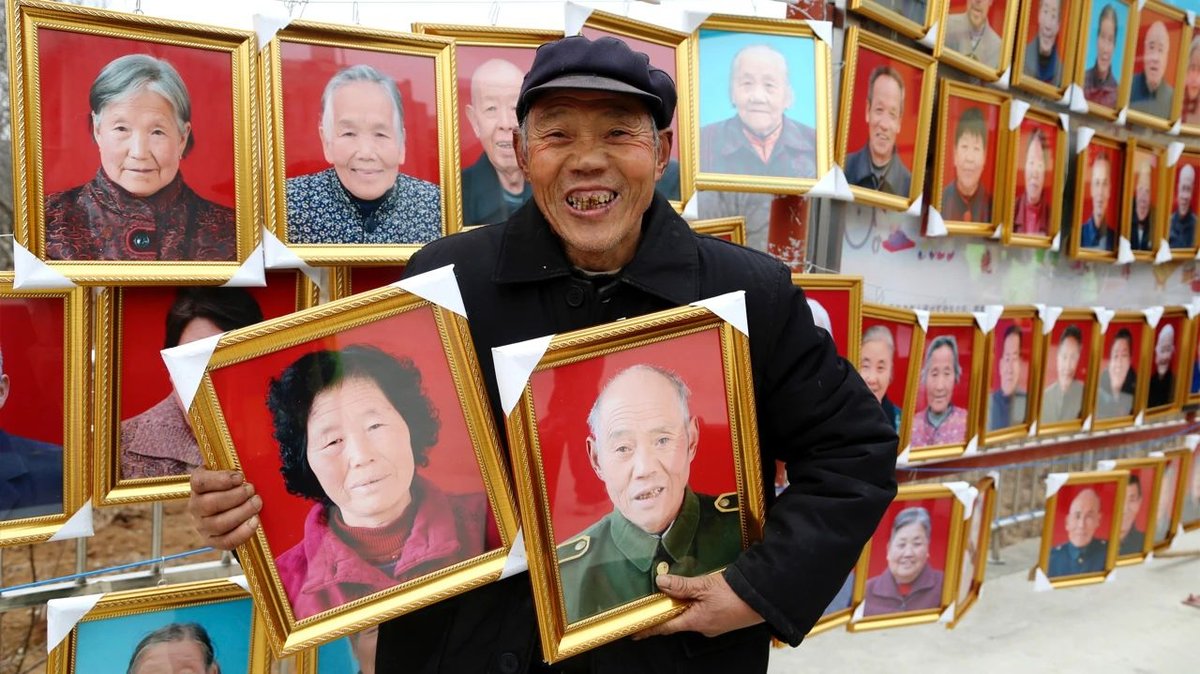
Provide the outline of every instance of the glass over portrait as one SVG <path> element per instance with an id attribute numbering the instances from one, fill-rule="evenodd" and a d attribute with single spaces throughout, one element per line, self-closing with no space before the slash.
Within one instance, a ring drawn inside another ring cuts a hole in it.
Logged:
<path id="1" fill-rule="evenodd" d="M 917 372 L 923 353 L 923 334 L 915 316 L 906 311 L 869 304 L 864 310 L 863 325 L 859 354 L 859 374 L 882 406 L 885 414 L 900 436 L 899 447 L 906 447 L 912 415 L 903 413 L 907 405 L 909 410 L 916 395 Z"/>
<path id="2" fill-rule="evenodd" d="M 1077 482 L 1069 481 L 1048 499 L 1042 544 L 1042 553 L 1039 567 L 1050 581 L 1075 580 L 1098 583 L 1114 567 L 1118 544 L 1113 542 L 1114 536 L 1119 532 L 1128 474 L 1125 470 L 1112 472 L 1075 474 L 1089 477 Z"/>
<path id="3" fill-rule="evenodd" d="M 1178 406 L 1180 389 L 1179 383 L 1180 365 L 1183 360 L 1184 330 L 1187 324 L 1186 317 L 1176 311 L 1173 316 L 1169 313 L 1161 318 L 1153 333 L 1152 352 L 1150 362 L 1146 402 L 1147 414 L 1153 414 L 1169 411 Z"/>
<path id="4" fill-rule="evenodd" d="M 1025 115 L 1010 142 L 1010 155 L 1012 182 L 1011 230 L 1005 232 L 1006 242 L 1021 245 L 1049 246 L 1054 235 L 1058 232 L 1063 188 L 1067 139 L 1058 119 L 1052 114 L 1030 110 Z"/>
<path id="5" fill-rule="evenodd" d="M 1130 47 L 1133 43 L 1130 37 L 1131 20 L 1134 16 L 1131 11 L 1131 4 L 1125 0 L 1093 0 L 1088 6 L 1090 10 L 1083 23 L 1085 31 L 1083 47 L 1079 50 L 1084 59 L 1078 69 L 1080 73 L 1079 82 L 1092 113 L 1113 118 L 1118 110 L 1128 102 L 1130 88 L 1128 78 L 1133 60 Z"/>
<path id="6" fill-rule="evenodd" d="M 1182 514 L 1183 501 L 1181 491 L 1186 492 L 1185 485 L 1181 483 L 1192 468 L 1192 456 L 1188 449 L 1180 448 L 1163 453 L 1167 460 L 1162 470 L 1157 507 L 1154 515 L 1153 546 L 1155 551 L 1163 550 L 1170 547 L 1177 533 Z"/>
<path id="7" fill-rule="evenodd" d="M 1021 14 L 1014 57 L 1016 66 L 1013 81 L 1018 86 L 1044 95 L 1057 96 L 1072 79 L 1075 45 L 1075 31 L 1071 30 L 1071 19 L 1077 10 L 1081 0 L 1032 0 L 1021 5 Z"/>
<path id="8" fill-rule="evenodd" d="M 1176 258 L 1191 258 L 1197 246 L 1196 230 L 1197 208 L 1196 182 L 1200 165 L 1200 154 L 1185 151 L 1170 170 L 1171 186 L 1168 205 L 1170 212 L 1166 228 L 1166 236 L 1170 247 Z"/>
<path id="9" fill-rule="evenodd" d="M 1118 419 L 1130 419 L 1140 411 L 1139 396 L 1139 374 L 1145 376 L 1144 360 L 1142 356 L 1145 345 L 1145 321 L 1140 317 L 1111 320 L 1103 336 L 1103 346 L 1100 356 L 1100 373 L 1097 387 L 1094 417 L 1097 422 Z"/>
<path id="10" fill-rule="evenodd" d="M 1134 121 L 1165 130 L 1175 117 L 1181 95 L 1179 78 L 1185 66 L 1180 60 L 1186 48 L 1183 42 L 1190 32 L 1186 17 L 1182 10 L 1155 1 L 1142 5 L 1138 13 L 1138 30 L 1134 38 L 1134 54 L 1130 91 L 1129 110 Z"/>
<path id="11" fill-rule="evenodd" d="M 976 329 L 974 325 L 956 326 L 931 325 L 926 334 L 924 353 L 920 368 L 917 393 L 910 438 L 912 448 L 952 446 L 961 450 L 975 433 L 971 423 L 971 392 L 975 381 L 973 364 L 976 354 Z"/>
<path id="12" fill-rule="evenodd" d="M 1060 318 L 1045 339 L 1044 358 L 1040 411 L 1038 419 L 1039 429 L 1056 428 L 1064 424 L 1078 429 L 1085 417 L 1085 394 L 1094 351 L 1093 345 L 1095 324 L 1089 316 L 1086 320 L 1082 318 Z"/>
<path id="13" fill-rule="evenodd" d="M 1125 178 L 1126 144 L 1114 140 L 1094 137 L 1085 149 L 1078 153 L 1076 187 L 1076 213 L 1073 224 L 1077 231 L 1072 237 L 1072 243 L 1079 256 L 1105 258 L 1115 258 L 1118 240 L 1121 234 L 1121 220 L 1125 207 Z"/>
<path id="14" fill-rule="evenodd" d="M 946 0 L 943 9 L 942 42 L 943 58 L 961 68 L 988 80 L 995 79 L 1008 65 L 1010 54 L 1004 47 L 1011 46 L 1011 36 L 1016 16 L 1017 3 L 1013 0 Z"/>
<path id="15" fill-rule="evenodd" d="M 1130 241 L 1131 248 L 1139 259 L 1150 259 L 1152 252 L 1158 250 L 1162 234 L 1161 224 L 1168 209 L 1162 202 L 1162 193 L 1165 159 L 1165 152 L 1161 148 L 1137 142 L 1132 157 L 1132 174 L 1131 179 L 1133 191 L 1130 221 L 1127 237 Z"/>
<path id="16" fill-rule="evenodd" d="M 1033 407 L 1030 403 L 1032 391 L 1030 385 L 1035 345 L 1040 336 L 1035 330 L 1039 325 L 1034 317 L 1000 318 L 993 330 L 992 349 L 990 359 L 990 386 L 987 397 L 986 428 L 989 435 L 1014 427 L 1027 427 L 1033 418 Z"/>
<path id="17" fill-rule="evenodd" d="M 1002 203 L 997 192 L 998 158 L 1008 141 L 1007 129 L 1002 125 L 1001 119 L 1007 110 L 1007 99 L 987 90 L 947 82 L 943 84 L 942 105 L 938 143 L 938 156 L 941 162 L 936 173 L 938 184 L 935 188 L 935 195 L 941 198 L 934 203 L 952 232 L 990 234 L 1000 219 L 998 205 Z"/>

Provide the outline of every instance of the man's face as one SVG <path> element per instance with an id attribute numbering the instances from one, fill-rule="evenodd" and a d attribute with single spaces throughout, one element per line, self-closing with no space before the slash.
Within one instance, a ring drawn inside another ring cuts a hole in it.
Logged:
<path id="1" fill-rule="evenodd" d="M 1165 375 L 1169 369 L 1175 351 L 1174 336 L 1174 330 L 1167 324 L 1159 333 L 1156 340 L 1155 353 L 1155 364 L 1159 375 Z"/>
<path id="2" fill-rule="evenodd" d="M 939 414 L 945 412 L 950 405 L 956 381 L 953 351 L 949 346 L 940 346 L 930 354 L 925 384 L 927 404 L 931 411 Z"/>
<path id="3" fill-rule="evenodd" d="M 1116 35 L 1116 27 L 1114 21 L 1106 18 L 1100 21 L 1099 30 L 1096 39 L 1096 66 L 1099 71 L 1106 74 L 1110 71 L 1112 58 L 1114 52 Z"/>
<path id="4" fill-rule="evenodd" d="M 1179 216 L 1184 217 L 1190 212 L 1195 180 L 1194 173 L 1190 171 L 1185 171 L 1181 170 L 1178 183 L 1176 203 Z"/>
<path id="5" fill-rule="evenodd" d="M 593 271 L 611 271 L 631 260 L 640 234 L 642 218 L 653 197 L 656 182 L 668 162 L 672 132 L 662 129 L 656 154 L 651 120 L 640 101 L 629 95 L 597 91 L 564 89 L 553 91 L 534 102 L 527 121 L 529 127 L 527 156 L 519 146 L 517 156 L 532 187 L 534 199 L 556 235 L 562 240 L 569 259 L 578 266 Z"/>
<path id="6" fill-rule="evenodd" d="M 624 517 L 648 533 L 661 534 L 675 519 L 682 504 L 698 440 L 698 425 L 695 417 L 687 418 L 676 388 L 665 378 L 654 371 L 634 370 L 621 375 L 606 387 L 599 412 L 598 437 L 588 437 L 586 444 L 591 466 L 604 484 L 610 500 Z"/>
<path id="7" fill-rule="evenodd" d="M 1045 178 L 1045 160 L 1043 148 L 1041 142 L 1031 142 L 1028 146 L 1025 159 L 1024 174 L 1026 199 L 1030 206 L 1038 206 L 1041 202 Z"/>
<path id="8" fill-rule="evenodd" d="M 1069 541 L 1075 546 L 1081 548 L 1086 547 L 1093 539 L 1100 522 L 1100 501 L 1095 492 L 1089 489 L 1084 489 L 1070 503 L 1065 525 Z"/>
<path id="9" fill-rule="evenodd" d="M 871 99 L 868 103 L 866 118 L 868 126 L 868 145 L 872 159 L 876 165 L 882 165 L 889 161 L 895 149 L 897 138 L 902 126 L 903 108 L 903 94 L 899 83 L 890 76 L 882 75 L 877 77 L 874 83 Z"/>
<path id="10" fill-rule="evenodd" d="M 1105 224 L 1111 189 L 1110 172 L 1110 165 L 1108 161 L 1093 161 L 1089 183 L 1092 202 L 1092 216 L 1097 225 Z"/>
<path id="11" fill-rule="evenodd" d="M 930 541 L 924 527 L 917 521 L 896 529 L 889 540 L 887 550 L 887 560 L 889 569 L 897 583 L 911 583 L 918 577 L 928 562 Z"/>
<path id="12" fill-rule="evenodd" d="M 1169 48 L 1169 34 L 1163 22 L 1155 22 L 1147 31 L 1143 43 L 1143 63 L 1145 79 L 1149 89 L 1156 90 L 1163 80 Z"/>
<path id="13" fill-rule="evenodd" d="M 1121 389 L 1131 368 L 1132 356 L 1129 340 L 1120 337 L 1112 342 L 1107 369 L 1112 389 L 1115 393 Z"/>
<path id="14" fill-rule="evenodd" d="M 1121 527 L 1121 536 L 1123 537 L 1129 532 L 1136 520 L 1142 504 L 1142 495 L 1141 488 L 1139 483 L 1129 483 L 1127 487 Z"/>
<path id="15" fill-rule="evenodd" d="M 861 344 L 860 350 L 860 363 L 859 372 L 871 391 L 880 402 L 886 394 L 892 378 L 893 366 L 893 356 L 892 351 L 884 341 L 876 339 Z"/>
<path id="16" fill-rule="evenodd" d="M 1194 100 L 1200 97 L 1200 49 L 1192 50 L 1189 56 L 1185 85 L 1185 95 L 1188 100 Z"/>
<path id="17" fill-rule="evenodd" d="M 1054 47 L 1060 26 L 1060 8 L 1061 0 L 1040 0 L 1037 20 L 1038 26 L 1037 36 L 1039 54 L 1048 55 Z"/>
<path id="18" fill-rule="evenodd" d="M 1020 335 L 1014 333 L 1005 337 L 999 365 L 1000 389 L 1004 396 L 1011 396 L 1016 390 L 1020 373 Z"/>
<path id="19" fill-rule="evenodd" d="M 1138 220 L 1144 220 L 1149 216 L 1151 204 L 1152 189 L 1151 170 L 1141 170 L 1137 172 L 1137 181 L 1135 187 L 1135 212 Z"/>
<path id="20" fill-rule="evenodd" d="M 1057 378 L 1060 389 L 1066 392 L 1074 379 L 1080 359 L 1081 347 L 1080 343 L 1074 338 L 1061 339 L 1056 357 Z"/>
<path id="21" fill-rule="evenodd" d="M 750 47 L 736 58 L 731 80 L 731 99 L 743 124 L 755 134 L 764 135 L 774 131 L 782 122 L 784 110 L 792 104 L 793 96 L 787 77 L 786 63 L 779 53 L 764 47 Z"/>
<path id="22" fill-rule="evenodd" d="M 516 106 L 523 76 L 520 70 L 510 62 L 497 59 L 481 65 L 472 79 L 471 102 L 465 109 L 469 123 L 491 164 L 501 173 L 519 170 L 513 146 L 513 133 L 517 128 Z"/>
<path id="23" fill-rule="evenodd" d="M 988 14 L 993 0 L 967 0 L 967 14 L 968 20 L 974 30 L 981 30 L 986 23 Z"/>
<path id="24" fill-rule="evenodd" d="M 956 171 L 956 182 L 959 192 L 965 197 L 970 197 L 978 189 L 984 166 L 986 151 L 984 140 L 981 136 L 968 132 L 961 135 L 955 143 L 954 154 L 954 163 Z"/>
<path id="25" fill-rule="evenodd" d="M 337 88 L 332 96 L 328 124 L 322 124 L 320 131 L 325 159 L 333 166 L 342 185 L 359 199 L 372 200 L 382 196 L 392 187 L 405 156 L 404 136 L 402 131 L 396 128 L 396 112 L 392 99 L 381 84 L 371 82 L 350 82 Z"/>

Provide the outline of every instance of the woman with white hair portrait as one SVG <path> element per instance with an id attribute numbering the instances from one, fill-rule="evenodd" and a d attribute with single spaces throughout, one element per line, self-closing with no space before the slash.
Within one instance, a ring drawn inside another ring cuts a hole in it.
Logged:
<path id="1" fill-rule="evenodd" d="M 911 443 L 914 447 L 964 442 L 966 438 L 968 413 L 966 409 L 954 404 L 953 395 L 962 378 L 962 368 L 960 363 L 958 343 L 954 335 L 940 335 L 931 341 L 927 347 L 921 370 L 921 384 L 924 390 L 924 407 L 917 410 L 912 422 Z"/>

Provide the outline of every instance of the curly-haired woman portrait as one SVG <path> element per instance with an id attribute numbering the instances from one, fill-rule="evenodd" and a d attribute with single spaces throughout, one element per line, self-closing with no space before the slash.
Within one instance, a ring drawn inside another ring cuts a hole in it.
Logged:
<path id="1" fill-rule="evenodd" d="M 420 469 L 428 465 L 430 450 L 436 445 L 440 425 L 436 408 L 422 388 L 420 372 L 409 359 L 399 359 L 370 345 L 352 345 L 339 350 L 321 350 L 299 357 L 269 384 L 267 404 L 272 416 L 275 440 L 279 443 L 282 475 L 287 491 L 315 502 L 305 519 L 303 539 L 276 559 L 277 568 L 296 619 L 303 619 L 479 555 L 484 551 L 487 504 L 484 492 L 449 494 L 421 475 Z"/>

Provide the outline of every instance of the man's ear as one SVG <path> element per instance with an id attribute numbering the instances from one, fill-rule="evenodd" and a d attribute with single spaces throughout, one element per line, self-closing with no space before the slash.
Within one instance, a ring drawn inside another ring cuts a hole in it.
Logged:
<path id="1" fill-rule="evenodd" d="M 0 408 L 1 410 L 4 406 L 10 391 L 10 377 L 6 374 L 0 375 Z"/>
<path id="2" fill-rule="evenodd" d="M 661 178 L 670 160 L 673 141 L 673 132 L 670 128 L 659 130 L 659 140 L 658 155 L 656 158 L 656 181 Z"/>
<path id="3" fill-rule="evenodd" d="M 694 459 L 698 446 L 699 431 L 698 428 L 698 420 L 696 416 L 690 416 L 687 427 L 688 439 L 688 452 L 689 462 Z"/>
<path id="4" fill-rule="evenodd" d="M 585 445 L 588 457 L 589 464 L 599 479 L 603 482 L 604 477 L 598 463 L 596 441 L 590 434 L 585 441 Z"/>

